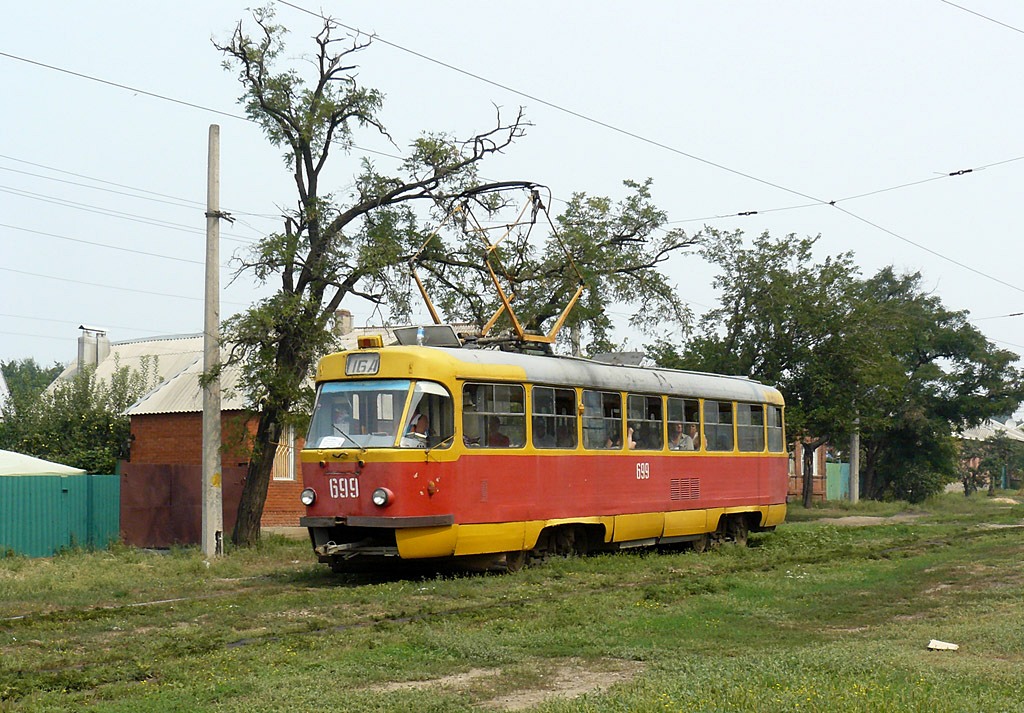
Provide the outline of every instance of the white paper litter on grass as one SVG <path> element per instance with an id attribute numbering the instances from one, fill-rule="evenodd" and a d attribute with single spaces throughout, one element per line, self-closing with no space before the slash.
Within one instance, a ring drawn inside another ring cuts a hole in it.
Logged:
<path id="1" fill-rule="evenodd" d="M 928 649 L 933 650 L 949 650 L 954 651 L 959 649 L 959 645 L 932 639 L 928 645 Z"/>

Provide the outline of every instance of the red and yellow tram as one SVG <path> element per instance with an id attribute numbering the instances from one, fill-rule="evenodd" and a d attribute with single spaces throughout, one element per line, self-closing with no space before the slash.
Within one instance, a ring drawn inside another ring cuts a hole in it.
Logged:
<path id="1" fill-rule="evenodd" d="M 302 519 L 319 560 L 340 571 L 348 564 L 385 559 L 484 558 L 518 569 L 529 557 L 689 541 L 701 549 L 717 538 L 745 541 L 748 531 L 770 529 L 785 520 L 787 476 L 782 397 L 777 390 L 746 378 L 654 368 L 614 365 L 576 358 L 454 347 L 382 346 L 371 338 L 357 350 L 325 356 L 318 365 L 316 402 L 302 457 L 306 514 Z"/>

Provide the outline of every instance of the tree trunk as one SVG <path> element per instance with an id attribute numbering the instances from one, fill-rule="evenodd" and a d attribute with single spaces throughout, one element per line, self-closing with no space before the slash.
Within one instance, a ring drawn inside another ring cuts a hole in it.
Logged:
<path id="1" fill-rule="evenodd" d="M 806 442 L 802 444 L 802 474 L 803 478 L 802 491 L 802 500 L 804 508 L 811 508 L 813 500 L 813 457 L 814 451 Z"/>
<path id="2" fill-rule="evenodd" d="M 862 449 L 864 453 L 864 460 L 861 471 L 863 478 L 863 489 L 862 496 L 871 499 L 877 499 L 877 494 L 875 491 L 875 476 L 877 457 L 877 451 L 873 445 L 868 445 L 868 447 Z"/>
<path id="3" fill-rule="evenodd" d="M 802 445 L 803 466 L 802 464 L 803 486 L 802 495 L 804 508 L 810 508 L 813 502 L 814 464 L 814 452 L 828 441 L 825 439 L 819 439 L 811 442 L 803 442 Z"/>
<path id="4" fill-rule="evenodd" d="M 277 410 L 269 407 L 260 416 L 255 437 L 255 442 L 239 504 L 235 526 L 232 535 L 232 541 L 235 546 L 247 547 L 255 545 L 260 538 L 260 525 L 276 453 L 277 446 L 274 431 L 279 420 Z"/>

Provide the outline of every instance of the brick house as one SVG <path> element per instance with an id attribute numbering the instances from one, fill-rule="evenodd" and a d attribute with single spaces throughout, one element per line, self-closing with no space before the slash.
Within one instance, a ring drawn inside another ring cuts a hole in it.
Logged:
<path id="1" fill-rule="evenodd" d="M 202 391 L 198 381 L 203 369 L 203 338 L 201 334 L 176 335 L 111 343 L 105 330 L 83 326 L 78 342 L 78 357 L 56 380 L 70 379 L 83 367 L 94 368 L 97 380 L 109 382 L 116 370 L 125 368 L 145 374 L 158 384 L 125 411 L 130 420 L 130 439 L 119 467 L 121 491 L 121 535 L 127 545 L 151 547 L 198 543 L 201 536 L 202 425 Z M 245 437 L 254 430 L 237 388 L 240 369 L 226 366 L 222 375 L 222 468 L 225 533 L 231 533 L 247 468 Z M 297 455 L 302 442 L 292 433 L 285 433 L 278 451 L 262 519 L 263 527 L 296 527 L 303 509 L 297 497 L 302 488 Z"/>
<path id="2" fill-rule="evenodd" d="M 203 370 L 202 335 L 189 335 L 135 343 L 135 349 L 153 349 L 156 342 L 175 344 L 177 349 L 192 355 L 190 362 L 132 405 L 126 412 L 130 419 L 131 440 L 127 458 L 122 464 L 122 529 L 129 544 L 157 546 L 156 541 L 197 542 L 200 535 L 202 464 L 202 391 L 199 380 Z M 255 425 L 237 391 L 240 371 L 236 365 L 223 368 L 221 379 L 222 394 L 221 413 L 222 451 L 221 465 L 225 533 L 233 528 L 238 503 L 248 464 L 248 438 L 255 432 Z M 298 527 L 298 520 L 304 510 L 298 498 L 302 488 L 298 456 L 302 441 L 290 429 L 283 434 L 273 469 L 261 522 L 263 528 Z"/>

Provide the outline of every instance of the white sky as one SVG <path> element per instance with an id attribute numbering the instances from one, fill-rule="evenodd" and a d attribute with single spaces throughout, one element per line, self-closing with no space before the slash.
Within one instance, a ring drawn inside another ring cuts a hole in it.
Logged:
<path id="1" fill-rule="evenodd" d="M 653 178 L 656 203 L 691 233 L 706 225 L 758 235 L 821 235 L 819 257 L 852 249 L 865 277 L 887 265 L 918 272 L 949 309 L 968 309 L 976 325 L 1000 347 L 1024 352 L 1024 316 L 1004 316 L 1024 311 L 1020 195 L 1024 180 L 1024 5 L 1010 0 L 959 0 L 962 9 L 941 0 L 717 3 L 686 1 L 480 3 L 464 1 L 296 3 L 384 39 L 359 56 L 362 81 L 386 93 L 383 120 L 402 149 L 423 129 L 465 136 L 492 128 L 495 103 L 509 116 L 522 104 L 535 127 L 504 156 L 481 167 L 486 178 L 536 180 L 564 200 L 574 191 L 622 198 L 621 180 Z M 195 0 L 159 3 L 44 1 L 5 4 L 0 43 L 0 360 L 33 357 L 44 365 L 75 358 L 79 323 L 106 327 L 112 341 L 202 331 L 207 127 L 221 125 L 222 206 L 240 220 L 223 228 L 222 261 L 242 244 L 278 227 L 276 205 L 293 205 L 294 188 L 279 156 L 255 127 L 240 118 L 239 86 L 209 39 L 225 39 L 250 2 Z M 711 269 L 694 255 L 673 259 L 669 275 L 698 315 L 715 303 Z M 278 20 L 291 29 L 290 54 L 309 54 L 317 22 L 302 11 L 278 4 Z M 231 285 L 224 269 L 222 316 L 240 309 L 258 294 L 248 282 Z M 335 155 L 330 188 L 343 190 L 358 167 L 355 160 Z M 844 198 L 920 181 L 924 183 L 837 204 L 863 221 L 827 205 L 771 211 Z M 66 73 L 72 72 L 208 108 L 189 107 Z M 381 322 L 364 303 L 352 301 L 357 324 Z M 395 153 L 379 136 L 357 136 L 359 146 Z M 177 259 L 102 248 L 95 242 Z"/>

